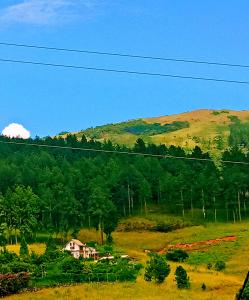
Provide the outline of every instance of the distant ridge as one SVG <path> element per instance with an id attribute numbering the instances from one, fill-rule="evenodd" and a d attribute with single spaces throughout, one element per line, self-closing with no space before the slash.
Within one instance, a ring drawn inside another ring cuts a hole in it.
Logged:
<path id="1" fill-rule="evenodd" d="M 237 121 L 243 124 L 249 123 L 249 110 L 238 111 L 225 109 L 218 110 L 206 109 L 199 109 L 199 110 L 166 116 L 147 118 L 143 118 L 119 123 L 100 126 L 72 133 L 81 138 L 83 134 L 88 138 L 92 138 L 101 141 L 110 140 L 114 143 L 125 145 L 132 146 L 138 138 L 143 138 L 145 142 L 150 143 L 171 145 L 180 146 L 188 150 L 190 150 L 197 146 L 201 147 L 204 151 L 215 152 L 223 150 L 228 147 L 228 138 L 230 134 L 231 125 Z M 64 137 L 69 133 L 64 133 L 59 135 Z"/>

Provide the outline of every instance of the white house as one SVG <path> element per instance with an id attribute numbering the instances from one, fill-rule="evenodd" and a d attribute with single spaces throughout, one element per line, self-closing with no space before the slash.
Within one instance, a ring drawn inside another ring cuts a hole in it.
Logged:
<path id="1" fill-rule="evenodd" d="M 80 241 L 76 239 L 73 239 L 67 243 L 64 248 L 64 250 L 71 252 L 71 253 L 74 257 L 78 259 L 81 257 L 85 258 L 85 259 L 89 258 L 93 258 L 95 261 L 98 257 L 98 253 L 95 248 L 89 247 L 85 244 L 84 244 Z"/>

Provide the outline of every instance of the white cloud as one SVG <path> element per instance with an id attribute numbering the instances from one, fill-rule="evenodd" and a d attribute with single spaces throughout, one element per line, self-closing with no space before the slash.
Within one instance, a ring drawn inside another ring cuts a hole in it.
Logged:
<path id="1" fill-rule="evenodd" d="M 9 125 L 2 131 L 2 135 L 7 136 L 5 137 L 15 138 L 19 138 L 26 139 L 30 138 L 30 132 L 21 125 L 19 124 L 13 123 Z"/>
<path id="2" fill-rule="evenodd" d="M 104 0 L 19 0 L 17 4 L 10 5 L 0 10 L 0 23 L 8 25 L 15 24 L 28 24 L 42 26 L 52 25 L 60 23 L 69 22 L 73 20 L 78 18 L 83 19 L 88 18 L 93 12 L 99 4 L 103 3 Z"/>

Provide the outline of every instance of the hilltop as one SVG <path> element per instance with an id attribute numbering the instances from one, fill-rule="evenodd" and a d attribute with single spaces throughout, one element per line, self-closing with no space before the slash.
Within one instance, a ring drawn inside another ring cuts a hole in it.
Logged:
<path id="1" fill-rule="evenodd" d="M 249 110 L 242 111 L 201 109 L 195 111 L 166 116 L 147 118 L 143 118 L 120 123 L 103 125 L 73 133 L 80 139 L 83 134 L 88 138 L 92 138 L 99 141 L 110 140 L 114 143 L 123 144 L 130 146 L 133 145 L 138 138 L 143 138 L 145 142 L 150 143 L 171 145 L 180 146 L 188 150 L 193 149 L 196 145 L 207 151 L 214 152 L 228 148 L 229 142 L 229 137 L 232 129 L 239 124 L 240 128 L 249 124 Z M 58 135 L 64 137 L 69 133 L 62 133 Z M 236 133 L 238 140 L 238 129 Z"/>

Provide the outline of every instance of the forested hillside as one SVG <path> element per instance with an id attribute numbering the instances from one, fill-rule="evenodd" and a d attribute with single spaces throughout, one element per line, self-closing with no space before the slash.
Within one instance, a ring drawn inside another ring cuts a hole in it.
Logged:
<path id="1" fill-rule="evenodd" d="M 152 206 L 184 217 L 188 213 L 194 218 L 212 221 L 236 221 L 248 217 L 249 195 L 249 165 L 225 163 L 219 170 L 212 161 L 191 160 L 135 155 L 96 152 L 44 147 L 36 147 L 43 145 L 84 148 L 99 150 L 122 151 L 152 154 L 170 155 L 180 157 L 209 158 L 208 154 L 203 153 L 197 146 L 189 156 L 180 147 L 149 144 L 148 146 L 139 138 L 132 149 L 113 145 L 111 142 L 101 143 L 93 140 L 87 141 L 85 137 L 79 142 L 75 136 L 69 136 L 65 140 L 53 138 L 29 140 L 22 143 L 33 144 L 38 146 L 30 146 L 0 143 L 0 207 L 1 239 L 3 240 L 14 234 L 22 233 L 26 235 L 31 235 L 38 231 L 62 232 L 66 233 L 70 230 L 76 230 L 83 227 L 90 227 L 101 228 L 110 238 L 110 233 L 114 230 L 119 218 L 137 214 L 146 214 Z M 235 147 L 229 152 L 223 153 L 223 159 L 237 161 L 249 162 L 249 158 Z M 1 136 L 0 142 L 19 142 L 22 140 L 10 140 Z"/>

